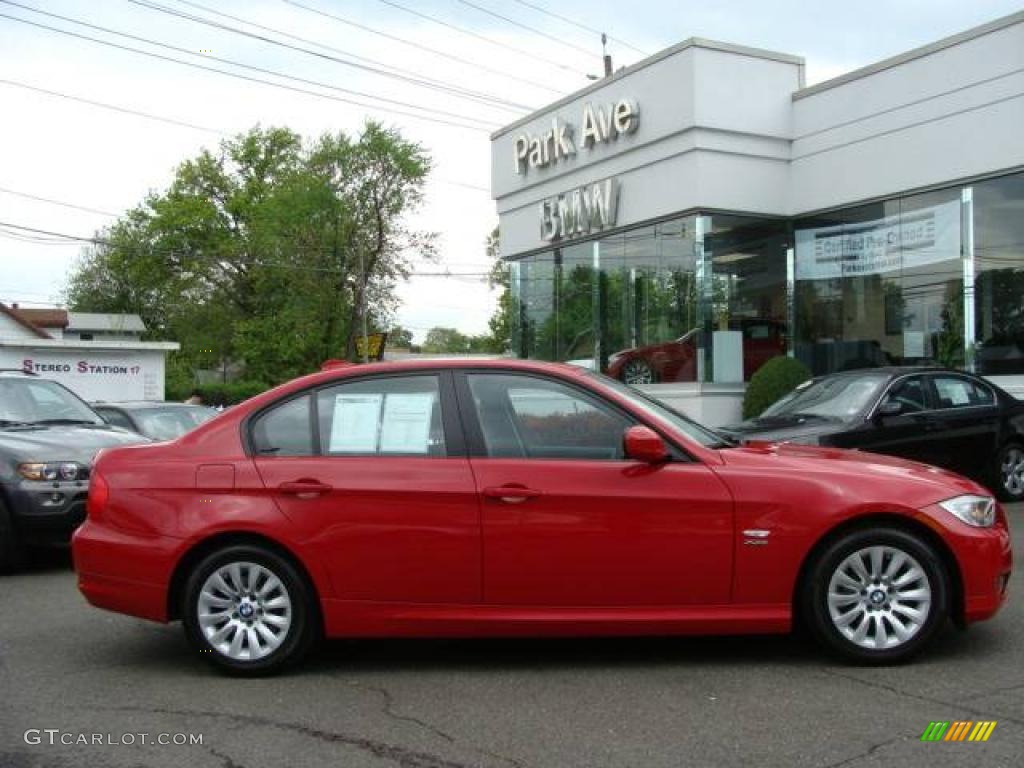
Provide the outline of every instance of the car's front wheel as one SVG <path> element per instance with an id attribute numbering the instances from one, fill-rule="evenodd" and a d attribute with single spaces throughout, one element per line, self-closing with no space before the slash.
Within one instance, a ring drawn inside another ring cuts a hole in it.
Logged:
<path id="1" fill-rule="evenodd" d="M 622 369 L 622 381 L 627 384 L 632 385 L 639 385 L 655 383 L 655 374 L 653 368 L 646 360 L 638 358 L 627 362 Z"/>
<path id="2" fill-rule="evenodd" d="M 804 602 L 803 611 L 814 633 L 831 649 L 847 659 L 864 663 L 896 663 L 907 660 L 922 648 L 942 625 L 948 613 L 948 577 L 941 559 L 928 542 L 912 533 L 897 528 L 876 528 L 854 531 L 839 538 L 821 552 L 809 570 L 803 591 Z"/>
<path id="3" fill-rule="evenodd" d="M 183 612 L 186 635 L 203 656 L 227 671 L 242 674 L 269 674 L 297 661 L 311 646 L 316 636 L 316 613 L 312 592 L 305 579 L 291 562 L 268 548 L 249 545 L 234 545 L 214 552 L 202 560 L 189 577 L 185 590 Z"/>
<path id="4" fill-rule="evenodd" d="M 1010 443 L 999 451 L 996 462 L 996 477 L 998 493 L 1003 500 L 1013 502 L 1024 501 L 1024 447 L 1017 443 Z"/>

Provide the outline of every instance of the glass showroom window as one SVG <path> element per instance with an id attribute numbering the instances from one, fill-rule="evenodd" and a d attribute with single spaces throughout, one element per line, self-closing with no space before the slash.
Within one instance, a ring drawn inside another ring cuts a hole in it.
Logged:
<path id="1" fill-rule="evenodd" d="M 961 247 L 961 191 L 950 189 L 844 210 L 797 222 L 795 234 L 795 354 L 817 374 L 883 365 L 937 362 L 949 365 L 963 365 L 963 305 Z"/>
<path id="2" fill-rule="evenodd" d="M 977 371 L 985 375 L 1024 374 L 1024 173 L 976 183 L 972 189 L 974 232 L 974 281 L 975 333 L 974 360 Z"/>

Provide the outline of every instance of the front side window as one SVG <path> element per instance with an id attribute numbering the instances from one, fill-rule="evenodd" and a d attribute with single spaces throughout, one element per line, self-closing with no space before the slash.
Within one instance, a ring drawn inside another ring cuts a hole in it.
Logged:
<path id="1" fill-rule="evenodd" d="M 934 376 L 933 383 L 936 394 L 938 408 L 944 409 L 985 406 L 990 406 L 994 404 L 994 396 L 991 390 L 965 378 L 954 376 Z"/>
<path id="2" fill-rule="evenodd" d="M 435 375 L 417 375 L 355 381 L 327 388 L 318 392 L 318 411 L 321 452 L 325 455 L 379 455 L 446 456 L 446 449 L 441 408 L 439 378 Z"/>
<path id="3" fill-rule="evenodd" d="M 625 429 L 632 424 L 629 420 L 611 407 L 568 386 L 542 378 L 504 374 L 470 374 L 468 378 L 488 457 L 505 457 L 610 460 L 623 460 L 623 438 Z"/>
<path id="4" fill-rule="evenodd" d="M 305 395 L 274 406 L 258 416 L 252 427 L 253 443 L 256 454 L 262 456 L 309 456 L 314 454 L 310 414 L 310 395 Z"/>
<path id="5" fill-rule="evenodd" d="M 914 413 L 928 410 L 928 403 L 925 390 L 923 376 L 912 376 L 899 381 L 892 386 L 886 396 L 885 403 L 895 402 L 901 407 L 900 413 Z"/>

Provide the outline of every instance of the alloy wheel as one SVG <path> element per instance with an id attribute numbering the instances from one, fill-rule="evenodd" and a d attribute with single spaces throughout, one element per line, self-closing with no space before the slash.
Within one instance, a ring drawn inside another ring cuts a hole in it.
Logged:
<path id="1" fill-rule="evenodd" d="M 914 556 L 894 546 L 876 545 L 859 549 L 843 559 L 833 573 L 828 588 L 827 603 L 829 615 L 834 626 L 847 640 L 864 649 L 877 650 L 899 648 L 917 635 L 929 618 L 932 604 L 932 588 L 925 570 Z"/>
<path id="2" fill-rule="evenodd" d="M 650 384 L 654 383 L 653 371 L 648 363 L 643 360 L 634 360 L 629 362 L 624 366 L 623 373 L 623 382 L 630 385 L 645 384 Z"/>
<path id="3" fill-rule="evenodd" d="M 208 576 L 200 589 L 197 602 L 198 625 L 207 641 L 217 652 L 234 661 L 253 661 L 264 658 L 279 648 L 288 636 L 293 616 L 292 599 L 282 580 L 264 565 L 251 562 L 230 562 L 219 567 Z"/>
<path id="4" fill-rule="evenodd" d="M 1002 484 L 1007 493 L 1014 497 L 1019 497 L 1024 494 L 1024 449 L 1013 446 L 1004 451 L 1000 468 Z"/>

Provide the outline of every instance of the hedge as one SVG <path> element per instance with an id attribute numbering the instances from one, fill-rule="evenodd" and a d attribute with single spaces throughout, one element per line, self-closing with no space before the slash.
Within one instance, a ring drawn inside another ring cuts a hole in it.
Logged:
<path id="1" fill-rule="evenodd" d="M 214 406 L 224 406 L 235 405 L 270 388 L 262 382 L 241 380 L 232 382 L 207 384 L 183 388 L 173 387 L 167 387 L 166 400 L 183 401 L 194 392 L 198 393 L 204 404 Z"/>
<path id="2" fill-rule="evenodd" d="M 793 390 L 797 386 L 811 378 L 812 372 L 797 359 L 786 356 L 779 356 L 769 360 L 753 374 L 747 387 L 743 404 L 743 419 L 755 418 L 776 401 Z"/>

